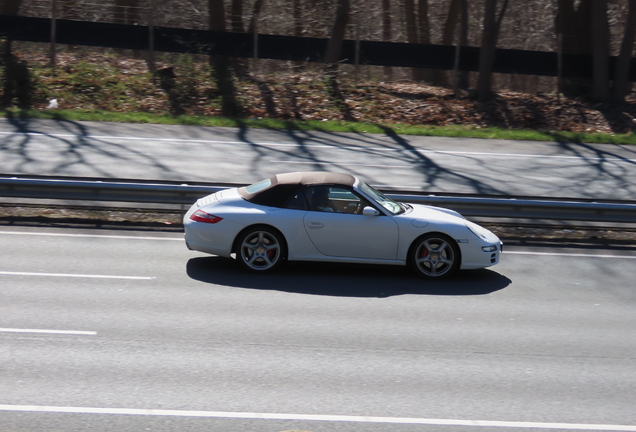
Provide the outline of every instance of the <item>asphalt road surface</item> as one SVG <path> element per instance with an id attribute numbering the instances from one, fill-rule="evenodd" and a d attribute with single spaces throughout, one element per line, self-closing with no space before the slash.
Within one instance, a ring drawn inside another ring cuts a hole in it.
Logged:
<path id="1" fill-rule="evenodd" d="M 1 432 L 125 432 L 156 431 L 275 432 L 297 430 L 320 432 L 380 431 L 435 432 L 586 430 L 636 431 L 636 292 L 634 282 L 636 254 L 633 250 L 509 248 L 496 268 L 467 272 L 450 281 L 424 282 L 394 267 L 291 264 L 285 271 L 264 277 L 241 273 L 231 261 L 187 251 L 179 234 L 155 232 L 82 230 L 4 226 L 0 228 L 0 426 Z"/>
<path id="2" fill-rule="evenodd" d="M 636 197 L 636 146 L 576 144 L 561 142 L 521 142 L 496 140 L 398 136 L 390 131 L 383 135 L 341 134 L 314 132 L 148 125 L 115 124 L 82 122 L 2 119 L 0 123 L 0 173 L 98 177 L 161 180 L 250 183 L 281 172 L 324 170 L 351 173 L 376 186 L 440 193 L 472 193 L 499 195 L 592 198 L 632 200 Z"/>

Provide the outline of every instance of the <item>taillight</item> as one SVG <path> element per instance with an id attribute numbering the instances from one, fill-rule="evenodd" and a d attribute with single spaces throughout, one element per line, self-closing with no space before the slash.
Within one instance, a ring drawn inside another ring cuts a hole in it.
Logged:
<path id="1" fill-rule="evenodd" d="M 207 213 L 201 210 L 196 210 L 190 217 L 191 220 L 199 222 L 215 224 L 222 220 L 223 218 L 210 214 Z"/>

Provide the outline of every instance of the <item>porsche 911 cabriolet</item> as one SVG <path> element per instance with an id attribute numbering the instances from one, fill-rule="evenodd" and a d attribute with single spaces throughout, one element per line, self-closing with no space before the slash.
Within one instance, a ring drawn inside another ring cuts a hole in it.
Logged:
<path id="1" fill-rule="evenodd" d="M 408 265 L 424 278 L 437 279 L 448 277 L 460 270 L 485 268 L 499 263 L 502 244 L 498 237 L 488 230 L 466 219 L 455 211 L 433 206 L 397 202 L 352 175 L 324 172 L 298 172 L 280 174 L 248 186 L 223 190 L 199 199 L 184 216 L 185 240 L 189 249 L 237 260 L 241 267 L 248 271 L 262 273 L 273 271 L 287 261 L 314 261 L 371 264 Z"/>

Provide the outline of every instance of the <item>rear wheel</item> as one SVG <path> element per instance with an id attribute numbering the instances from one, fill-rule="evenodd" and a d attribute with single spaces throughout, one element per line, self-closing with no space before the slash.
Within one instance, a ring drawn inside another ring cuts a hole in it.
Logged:
<path id="1" fill-rule="evenodd" d="M 409 263 L 419 276 L 429 279 L 440 279 L 448 277 L 455 273 L 459 267 L 461 258 L 459 248 L 454 240 L 444 234 L 436 233 L 432 233 L 419 238 L 412 245 L 409 252 Z"/>
<path id="2" fill-rule="evenodd" d="M 245 269 L 252 272 L 267 272 L 272 271 L 279 267 L 283 262 L 286 255 L 286 251 L 284 239 L 278 232 L 268 227 L 255 227 L 241 234 L 237 240 L 237 244 L 236 257 L 240 265 Z"/>

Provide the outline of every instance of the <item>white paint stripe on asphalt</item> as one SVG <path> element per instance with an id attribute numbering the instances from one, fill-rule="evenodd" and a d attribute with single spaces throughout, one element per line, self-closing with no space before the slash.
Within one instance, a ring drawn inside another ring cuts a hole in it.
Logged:
<path id="1" fill-rule="evenodd" d="M 102 279 L 113 279 L 136 280 L 151 280 L 156 278 L 154 277 L 132 276 L 104 275 L 82 274 L 47 273 L 33 272 L 22 272 L 4 271 L 0 271 L 0 275 L 17 276 L 28 276 L 51 277 L 85 278 Z"/>
<path id="2" fill-rule="evenodd" d="M 102 235 L 80 234 L 53 233 L 35 232 L 22 232 L 0 231 L 0 235 L 16 235 L 39 236 L 67 237 L 78 238 L 93 238 L 116 239 L 148 240 L 171 241 L 179 241 L 183 242 L 183 238 L 153 237 L 130 236 L 112 235 Z"/>
<path id="3" fill-rule="evenodd" d="M 25 333 L 48 334 L 52 334 L 75 335 L 95 335 L 98 333 L 94 331 L 85 331 L 63 330 L 58 330 L 36 329 L 27 329 L 5 328 L 0 328 L 0 332 L 9 333 Z"/>
<path id="4" fill-rule="evenodd" d="M 400 148 L 371 147 L 323 144 L 301 144 L 295 143 L 253 142 L 221 140 L 186 139 L 172 138 L 143 137 L 123 136 L 78 135 L 68 134 L 49 134 L 33 132 L 0 132 L 3 135 L 9 135 L 20 134 L 30 136 L 47 136 L 59 138 L 83 138 L 107 140 L 149 140 L 157 142 L 172 142 L 202 144 L 219 144 L 259 146 L 286 147 L 298 147 L 315 149 L 322 148 L 337 150 L 353 150 L 358 151 L 362 150 L 380 152 L 408 152 L 428 154 L 434 154 L 468 156 L 481 156 L 515 158 L 565 159 L 608 162 L 617 162 L 636 163 L 636 159 L 632 159 L 616 157 L 578 156 L 534 154 L 501 153 L 489 152 L 452 151 L 444 150 L 433 150 L 417 148 L 408 149 Z"/>
<path id="5" fill-rule="evenodd" d="M 530 255 L 545 256 L 552 256 L 575 257 L 590 258 L 613 259 L 636 259 L 636 256 L 620 255 L 589 254 L 569 253 L 540 252 L 518 251 L 503 251 L 504 254 Z"/>
<path id="6" fill-rule="evenodd" d="M 392 168 L 411 168 L 413 165 L 398 165 L 376 164 L 363 164 L 359 163 L 339 162 L 338 165 L 341 166 L 362 166 L 369 167 Z M 321 162 L 312 161 L 308 162 L 302 161 L 276 160 L 271 160 L 272 163 L 297 164 L 304 165 L 314 165 Z"/>
<path id="7" fill-rule="evenodd" d="M 189 417 L 246 419 L 257 420 L 281 420 L 372 423 L 456 426 L 481 427 L 531 428 L 540 429 L 607 431 L 627 431 L 636 432 L 636 426 L 624 425 L 532 422 L 497 421 L 446 419 L 410 418 L 362 416 L 330 415 L 281 414 L 275 413 L 229 412 L 144 409 L 108 408 L 74 407 L 39 406 L 30 405 L 0 405 L 0 410 L 6 411 L 51 413 L 126 415 Z"/>
<path id="8" fill-rule="evenodd" d="M 16 235 L 39 236 L 72 237 L 70 238 L 95 238 L 118 239 L 143 240 L 177 241 L 182 242 L 183 238 L 151 237 L 128 236 L 106 235 L 72 234 L 56 233 L 28 232 L 20 232 L 0 231 L 0 235 Z M 548 252 L 513 251 L 505 251 L 504 254 L 530 255 L 547 256 L 557 256 L 574 257 L 595 258 L 618 259 L 636 259 L 636 256 L 618 255 L 583 254 L 568 253 Z"/>
<path id="9" fill-rule="evenodd" d="M 59 138 L 83 138 L 105 140 L 124 140 L 135 141 L 172 142 L 195 143 L 199 143 L 203 144 L 207 143 L 214 144 L 248 144 L 247 142 L 243 141 L 216 140 L 194 139 L 172 138 L 145 137 L 123 136 L 82 135 L 66 134 L 32 132 L 0 132 L 0 135 L 16 135 L 35 136 Z M 259 145 L 276 144 L 274 143 L 253 143 Z M 293 143 L 283 145 L 299 145 Z"/>

